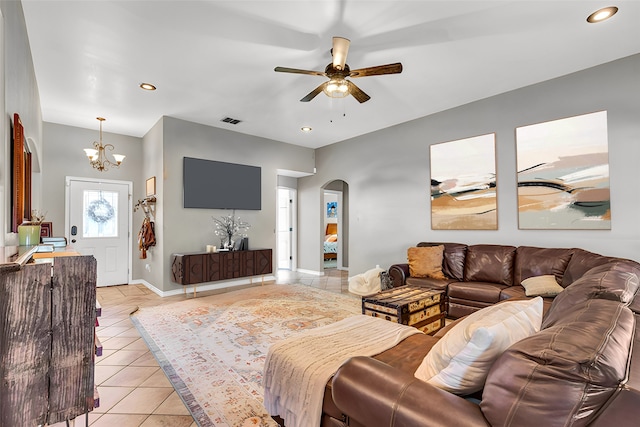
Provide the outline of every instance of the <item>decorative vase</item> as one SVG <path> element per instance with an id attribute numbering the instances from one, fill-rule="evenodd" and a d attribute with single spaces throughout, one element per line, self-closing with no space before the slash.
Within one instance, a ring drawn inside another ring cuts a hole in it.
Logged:
<path id="1" fill-rule="evenodd" d="M 41 225 L 26 224 L 18 225 L 19 246 L 32 246 L 40 244 L 41 229 Z"/>

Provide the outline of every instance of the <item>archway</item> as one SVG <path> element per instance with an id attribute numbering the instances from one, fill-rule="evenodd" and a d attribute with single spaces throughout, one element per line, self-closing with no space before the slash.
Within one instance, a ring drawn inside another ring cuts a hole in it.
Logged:
<path id="1" fill-rule="evenodd" d="M 329 182 L 322 187 L 321 208 L 321 214 L 323 230 L 322 237 L 322 261 L 324 269 L 348 269 L 349 227 L 349 186 L 345 181 L 339 180 L 334 180 Z"/>

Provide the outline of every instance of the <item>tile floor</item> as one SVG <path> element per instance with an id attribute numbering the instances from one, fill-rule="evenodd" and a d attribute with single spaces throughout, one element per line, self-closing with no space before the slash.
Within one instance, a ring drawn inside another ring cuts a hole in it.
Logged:
<path id="1" fill-rule="evenodd" d="M 143 285 L 122 285 L 97 289 L 97 298 L 102 307 L 102 315 L 99 319 L 100 326 L 96 330 L 103 347 L 103 353 L 101 357 L 96 358 L 95 380 L 100 396 L 100 406 L 88 414 L 89 426 L 97 427 L 193 427 L 197 425 L 159 366 L 138 332 L 129 319 L 129 315 L 139 307 L 160 305 L 192 298 L 192 294 L 161 298 Z M 327 269 L 324 276 L 313 276 L 282 270 L 278 272 L 275 283 L 280 284 L 298 283 L 323 289 L 334 292 L 348 292 L 348 275 L 346 271 Z M 76 427 L 85 426 L 84 414 L 69 424 Z M 230 289 L 198 292 L 198 297 L 229 291 Z M 66 427 L 66 422 L 54 424 L 54 427 Z"/>

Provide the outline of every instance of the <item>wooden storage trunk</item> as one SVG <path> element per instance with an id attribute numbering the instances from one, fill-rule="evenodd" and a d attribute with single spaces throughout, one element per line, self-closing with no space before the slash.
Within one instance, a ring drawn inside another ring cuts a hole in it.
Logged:
<path id="1" fill-rule="evenodd" d="M 389 289 L 368 297 L 362 297 L 362 313 L 394 322 L 414 327 L 426 333 L 431 333 L 435 332 L 444 326 L 446 313 L 445 309 L 444 292 L 407 285 L 401 287 Z"/>

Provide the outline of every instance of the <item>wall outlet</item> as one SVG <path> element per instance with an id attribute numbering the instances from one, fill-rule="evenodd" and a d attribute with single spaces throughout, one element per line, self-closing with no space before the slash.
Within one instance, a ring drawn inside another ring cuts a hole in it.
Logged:
<path id="1" fill-rule="evenodd" d="M 151 272 L 151 269 L 150 264 L 146 263 L 148 264 L 145 264 L 145 270 L 149 272 Z"/>

